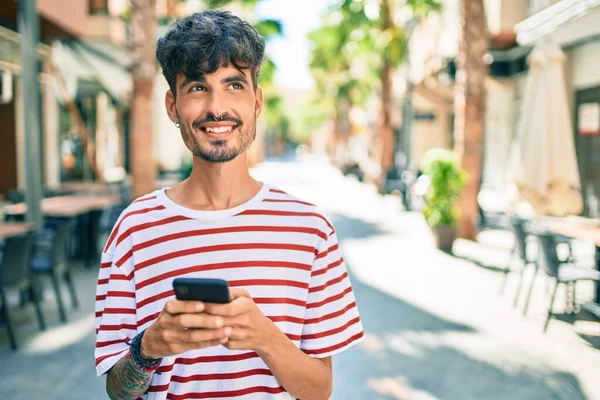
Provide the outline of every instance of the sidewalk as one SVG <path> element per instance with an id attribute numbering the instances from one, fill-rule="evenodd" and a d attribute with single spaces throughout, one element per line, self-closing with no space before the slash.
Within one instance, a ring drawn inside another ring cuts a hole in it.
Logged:
<path id="1" fill-rule="evenodd" d="M 364 343 L 334 358 L 334 399 L 445 400 L 600 399 L 600 350 L 594 348 L 577 333 L 584 331 L 597 335 L 600 330 L 598 323 L 572 325 L 559 321 L 551 321 L 547 335 L 542 333 L 547 296 L 542 279 L 536 289 L 529 316 L 525 317 L 511 305 L 517 280 L 510 280 L 505 297 L 499 297 L 501 273 L 439 252 L 433 247 L 433 239 L 420 214 L 402 212 L 397 198 L 379 196 L 372 188 L 340 175 L 336 170 L 321 162 L 262 163 L 254 172 L 257 177 L 321 206 L 328 212 L 338 232 L 347 264 L 351 274 L 359 308 L 367 334 Z M 105 399 L 104 380 L 95 378 L 93 355 L 94 337 L 93 302 L 97 272 L 77 267 L 76 280 L 82 306 L 80 311 L 68 313 L 70 324 L 59 325 L 51 292 L 47 293 L 45 307 L 49 329 L 44 333 L 38 333 L 33 311 L 30 306 L 18 313 L 18 333 L 22 348 L 17 352 L 10 352 L 4 329 L 0 328 L 0 399 Z M 509 252 L 460 241 L 457 249 L 502 266 L 507 259 Z M 494 242 L 505 246 L 511 240 L 505 237 Z M 559 299 L 558 307 L 565 303 Z"/>

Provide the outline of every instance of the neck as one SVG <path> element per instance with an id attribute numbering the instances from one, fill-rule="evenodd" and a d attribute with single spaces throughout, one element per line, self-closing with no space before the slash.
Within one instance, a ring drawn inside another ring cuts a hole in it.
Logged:
<path id="1" fill-rule="evenodd" d="M 169 198 L 179 204 L 188 208 L 200 210 L 219 210 L 233 208 L 248 201 L 258 193 L 261 187 L 261 183 L 252 178 L 249 171 L 245 152 L 230 162 L 216 164 L 207 162 L 197 157 L 193 161 L 193 169 L 190 177 L 167 191 Z"/>

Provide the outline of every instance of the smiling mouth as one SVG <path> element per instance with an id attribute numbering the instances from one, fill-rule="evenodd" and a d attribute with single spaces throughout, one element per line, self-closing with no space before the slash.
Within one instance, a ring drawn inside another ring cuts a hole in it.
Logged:
<path id="1" fill-rule="evenodd" d="M 220 135 L 228 133 L 238 127 L 238 125 L 228 125 L 226 126 L 215 126 L 217 127 L 204 126 L 200 128 L 202 131 L 209 134 Z"/>

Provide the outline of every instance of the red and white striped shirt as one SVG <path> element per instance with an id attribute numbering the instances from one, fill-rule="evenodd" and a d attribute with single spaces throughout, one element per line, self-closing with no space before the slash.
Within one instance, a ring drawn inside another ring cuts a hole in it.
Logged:
<path id="1" fill-rule="evenodd" d="M 174 297 L 172 282 L 177 276 L 226 279 L 231 287 L 245 288 L 260 308 L 293 343 L 310 356 L 322 358 L 338 353 L 360 341 L 364 335 L 351 285 L 334 229 L 321 210 L 264 183 L 259 193 L 246 203 L 232 209 L 213 211 L 201 211 L 185 208 L 170 200 L 162 189 L 142 197 L 132 203 L 122 214 L 110 235 L 102 255 L 96 298 L 96 368 L 98 376 L 105 373 L 128 352 L 128 341 L 141 331 L 149 327 L 158 316 L 167 300 Z M 221 345 L 164 358 L 158 373 L 154 375 L 145 399 L 201 399 L 210 398 L 291 399 L 259 356 L 253 351 L 232 351 Z"/>

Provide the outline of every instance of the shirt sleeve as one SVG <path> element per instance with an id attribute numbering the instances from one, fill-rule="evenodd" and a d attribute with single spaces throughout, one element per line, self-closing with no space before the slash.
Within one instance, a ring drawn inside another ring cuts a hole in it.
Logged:
<path id="1" fill-rule="evenodd" d="M 323 240 L 314 261 L 310 278 L 306 312 L 300 344 L 300 349 L 312 357 L 323 358 L 336 354 L 354 345 L 363 339 L 364 333 L 347 269 L 342 256 L 336 233 L 332 231 L 327 240 Z"/>
<path id="2" fill-rule="evenodd" d="M 98 376 L 104 374 L 111 368 L 124 356 L 129 352 L 128 342 L 137 334 L 137 326 L 135 292 L 133 273 L 128 271 L 127 264 L 118 267 L 113 260 L 114 256 L 103 251 L 102 255 L 96 294 L 95 308 L 96 314 L 96 342 L 95 353 L 96 371 Z"/>

